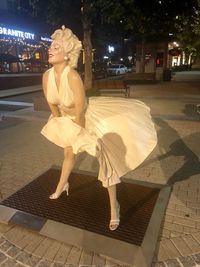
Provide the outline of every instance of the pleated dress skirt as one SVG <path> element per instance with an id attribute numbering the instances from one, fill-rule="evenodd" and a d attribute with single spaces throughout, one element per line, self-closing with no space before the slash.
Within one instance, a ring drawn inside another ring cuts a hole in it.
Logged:
<path id="1" fill-rule="evenodd" d="M 98 159 L 99 163 L 99 173 L 98 178 L 102 183 L 104 187 L 107 187 L 119 183 L 122 176 L 139 166 L 152 151 L 157 143 L 157 136 L 151 116 L 149 107 L 142 102 L 137 100 L 114 97 L 89 97 L 85 115 L 85 129 L 73 122 L 73 116 L 67 113 L 65 107 L 61 107 L 61 117 L 50 117 L 47 123 L 43 128 L 41 132 L 48 140 L 63 148 L 71 146 L 75 155 L 84 151 Z"/>

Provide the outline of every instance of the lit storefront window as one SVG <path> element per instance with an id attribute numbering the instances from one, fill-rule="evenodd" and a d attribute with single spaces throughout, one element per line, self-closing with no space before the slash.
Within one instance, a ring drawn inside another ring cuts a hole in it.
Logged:
<path id="1" fill-rule="evenodd" d="M 38 36 L 36 33 L 27 31 L 20 30 L 13 27 L 2 25 L 0 23 L 0 72 L 42 72 L 49 67 L 48 64 L 48 49 L 51 39 L 47 37 Z"/>
<path id="2" fill-rule="evenodd" d="M 35 54 L 35 59 L 40 59 L 40 55 L 37 51 Z"/>

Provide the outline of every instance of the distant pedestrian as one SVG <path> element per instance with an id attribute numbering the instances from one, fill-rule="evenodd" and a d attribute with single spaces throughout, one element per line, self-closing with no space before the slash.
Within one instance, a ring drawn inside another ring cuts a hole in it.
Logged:
<path id="1" fill-rule="evenodd" d="M 81 78 L 75 69 L 82 46 L 81 43 L 71 30 L 64 27 L 61 29 L 56 30 L 52 36 L 53 41 L 49 49 L 49 63 L 54 66 L 43 74 L 43 87 L 45 95 L 52 113 L 47 123 L 42 130 L 42 134 L 48 139 L 57 145 L 64 148 L 64 159 L 60 179 L 55 192 L 49 197 L 56 200 L 65 190 L 68 195 L 69 187 L 68 179 L 75 163 L 75 155 L 86 150 L 90 155 L 97 157 L 99 162 L 99 174 L 98 178 L 108 190 L 111 216 L 109 227 L 110 230 L 116 230 L 120 222 L 120 206 L 117 200 L 116 191 L 116 184 L 120 182 L 120 178 L 129 171 L 134 169 L 141 164 L 154 148 L 157 142 L 157 135 L 150 114 L 150 109 L 143 103 L 137 100 L 113 97 L 92 97 L 86 100 L 85 93 Z"/>

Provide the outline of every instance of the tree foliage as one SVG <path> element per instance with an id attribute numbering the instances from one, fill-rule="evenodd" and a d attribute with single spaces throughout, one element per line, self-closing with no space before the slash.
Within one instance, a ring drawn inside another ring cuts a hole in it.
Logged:
<path id="1" fill-rule="evenodd" d="M 39 18 L 43 18 L 49 25 L 51 25 L 56 28 L 64 24 L 68 27 L 73 28 L 75 32 L 76 30 L 78 35 L 81 35 L 82 31 L 80 30 L 81 26 L 81 2 L 78 0 L 65 0 L 67 1 L 59 0 L 48 0 L 50 1 L 42 0 L 28 0 L 29 8 L 27 11 L 31 16 Z"/>
<path id="2" fill-rule="evenodd" d="M 49 0 L 47 4 L 47 0 L 28 0 L 32 15 L 45 17 L 46 21 L 56 27 L 58 27 L 64 24 L 68 27 L 72 28 L 75 33 L 82 37 L 86 56 L 86 73 L 85 77 L 89 80 L 86 83 L 86 87 L 91 87 L 91 59 L 91 53 L 92 47 L 91 40 L 94 35 L 96 39 L 106 38 L 109 36 L 114 39 L 127 37 L 131 37 L 135 40 L 143 40 L 150 38 L 156 39 L 169 38 L 169 33 L 173 33 L 174 38 L 179 38 L 187 49 L 194 49 L 198 50 L 199 44 L 200 26 L 200 0 L 113 0 Z"/>
<path id="3" fill-rule="evenodd" d="M 105 25 L 112 24 L 122 29 L 129 32 L 129 34 L 137 35 L 156 36 L 168 36 L 169 32 L 176 32 L 176 27 L 177 17 L 182 17 L 186 18 L 194 14 L 194 9 L 198 10 L 198 4 L 199 0 L 187 0 L 183 1 L 177 0 L 128 0 L 121 1 L 117 0 L 110 1 L 100 0 L 96 0 L 95 3 L 96 12 L 101 23 Z"/>
<path id="4" fill-rule="evenodd" d="M 200 55 L 200 0 L 196 0 L 196 5 L 193 5 L 193 12 L 190 13 L 190 16 L 186 16 L 182 15 L 178 17 L 175 26 L 177 30 L 176 36 L 181 43 L 182 48 L 184 51 L 186 55 L 186 57 L 190 54 L 196 55 Z"/>

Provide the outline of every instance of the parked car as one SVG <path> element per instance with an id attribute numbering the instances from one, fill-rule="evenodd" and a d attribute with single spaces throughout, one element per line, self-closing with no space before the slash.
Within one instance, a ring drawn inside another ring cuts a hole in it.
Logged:
<path id="1" fill-rule="evenodd" d="M 121 64 L 113 64 L 111 65 L 107 68 L 108 75 L 109 74 L 114 75 L 118 75 L 123 74 L 127 72 L 127 67 L 125 65 Z"/>

